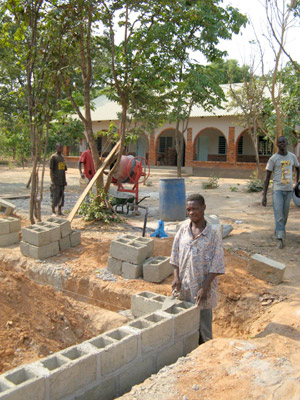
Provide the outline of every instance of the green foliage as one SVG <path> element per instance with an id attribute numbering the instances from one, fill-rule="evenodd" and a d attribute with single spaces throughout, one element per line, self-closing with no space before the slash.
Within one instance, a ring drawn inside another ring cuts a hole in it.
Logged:
<path id="1" fill-rule="evenodd" d="M 209 182 L 203 182 L 202 184 L 202 188 L 205 189 L 214 189 L 218 188 L 219 184 L 218 183 L 219 177 L 215 176 L 211 176 L 208 181 Z"/>
<path id="2" fill-rule="evenodd" d="M 258 176 L 257 172 L 253 172 L 250 176 L 249 180 L 247 183 L 247 191 L 250 192 L 259 192 L 263 190 L 263 182 Z"/>
<path id="3" fill-rule="evenodd" d="M 90 193 L 89 196 L 89 200 L 84 202 L 81 206 L 79 210 L 79 214 L 82 215 L 85 221 L 102 221 L 106 224 L 113 222 L 119 222 L 122 220 L 120 216 L 113 211 L 111 204 L 112 198 L 108 194 L 104 193 L 103 189 L 99 189 L 99 194 L 97 195 Z"/>
<path id="4" fill-rule="evenodd" d="M 233 192 L 237 192 L 238 190 L 239 189 L 235 186 L 230 186 L 230 191 Z"/>

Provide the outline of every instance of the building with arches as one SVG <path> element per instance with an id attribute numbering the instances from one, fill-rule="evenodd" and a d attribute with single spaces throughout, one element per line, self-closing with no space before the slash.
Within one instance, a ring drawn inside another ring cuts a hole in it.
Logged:
<path id="1" fill-rule="evenodd" d="M 183 171 L 189 174 L 207 176 L 214 174 L 219 176 L 248 177 L 256 169 L 255 146 L 247 129 L 243 128 L 239 123 L 238 117 L 240 113 L 239 109 L 230 110 L 226 109 L 226 102 L 219 108 L 215 108 L 210 111 L 205 111 L 202 107 L 194 106 L 191 113 L 187 130 L 183 134 L 182 165 Z M 143 132 L 135 143 L 131 143 L 127 150 L 130 155 L 146 157 L 149 162 L 150 166 L 177 166 L 177 155 L 175 149 L 175 123 L 166 123 L 150 132 Z M 111 122 L 120 128 L 120 120 L 121 106 L 102 95 L 94 100 L 94 109 L 92 113 L 93 128 L 94 132 L 108 129 Z M 257 137 L 260 165 L 263 170 L 269 158 L 273 153 L 273 144 L 262 136 Z M 299 159 L 300 143 L 295 146 L 289 145 L 288 150 L 294 152 Z M 97 142 L 99 151 L 104 147 L 106 138 L 102 137 Z M 228 91 L 230 85 L 223 85 L 224 92 Z"/>

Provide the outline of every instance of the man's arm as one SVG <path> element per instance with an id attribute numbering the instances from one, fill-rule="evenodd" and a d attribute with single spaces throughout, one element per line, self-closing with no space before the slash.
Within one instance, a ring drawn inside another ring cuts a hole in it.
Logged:
<path id="1" fill-rule="evenodd" d="M 50 175 L 51 183 L 54 189 L 55 189 L 54 176 L 53 169 L 54 171 L 55 166 L 55 162 L 53 158 L 51 158 L 50 161 Z"/>
<path id="2" fill-rule="evenodd" d="M 173 265 L 174 271 L 174 278 L 172 284 L 172 290 L 175 290 L 179 292 L 181 288 L 181 284 L 179 276 L 179 267 Z"/>
<path id="3" fill-rule="evenodd" d="M 263 191 L 262 206 L 266 207 L 267 203 L 267 192 L 269 185 L 270 180 L 272 172 L 273 171 L 267 170 L 266 172 L 266 176 L 264 182 Z"/>
<path id="4" fill-rule="evenodd" d="M 197 293 L 196 302 L 196 303 L 199 307 L 201 300 L 205 300 L 207 297 L 208 290 L 210 286 L 210 285 L 217 275 L 220 275 L 217 273 L 208 273 L 207 277 L 203 283 L 202 287 L 201 287 Z"/>
<path id="5" fill-rule="evenodd" d="M 82 171 L 82 165 L 83 163 L 79 161 L 78 164 L 78 168 L 82 179 L 83 178 L 85 177 L 85 176 Z"/>

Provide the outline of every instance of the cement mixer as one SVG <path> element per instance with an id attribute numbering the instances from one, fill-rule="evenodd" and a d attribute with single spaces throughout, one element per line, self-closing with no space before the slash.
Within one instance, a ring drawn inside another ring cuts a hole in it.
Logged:
<path id="1" fill-rule="evenodd" d="M 117 186 L 117 191 L 122 192 L 131 193 L 135 195 L 135 200 L 136 206 L 139 202 L 139 184 L 144 183 L 149 178 L 150 172 L 150 167 L 148 161 L 143 157 L 138 156 L 136 157 L 130 155 L 126 156 L 123 155 L 117 168 L 114 174 L 112 179 L 112 183 Z M 123 187 L 123 185 L 128 183 L 133 185 L 131 189 Z"/>

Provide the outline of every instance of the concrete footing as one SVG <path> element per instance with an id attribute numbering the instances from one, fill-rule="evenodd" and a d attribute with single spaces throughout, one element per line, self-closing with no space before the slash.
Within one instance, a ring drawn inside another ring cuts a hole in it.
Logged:
<path id="1" fill-rule="evenodd" d="M 164 366 L 174 362 L 198 346 L 200 312 L 199 308 L 190 303 L 180 302 L 164 310 L 159 309 L 149 313 L 149 306 L 144 300 L 145 298 L 162 305 L 167 297 L 148 292 L 144 292 L 136 295 L 135 307 L 136 313 L 143 316 L 121 327 L 105 333 L 80 344 L 66 349 L 33 363 L 19 367 L 0 376 L 0 399 L 11 400 L 38 399 L 43 400 L 68 400 L 72 399 L 81 400 L 109 400 L 119 396 L 130 390 L 132 386 L 141 382 Z M 159 301 L 155 300 L 159 296 Z"/>

